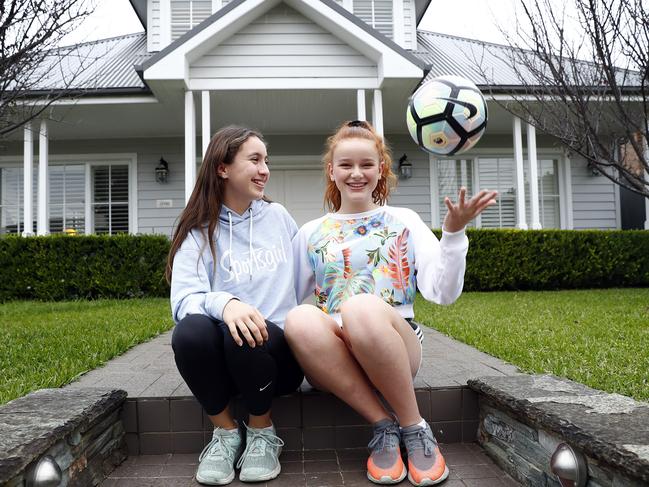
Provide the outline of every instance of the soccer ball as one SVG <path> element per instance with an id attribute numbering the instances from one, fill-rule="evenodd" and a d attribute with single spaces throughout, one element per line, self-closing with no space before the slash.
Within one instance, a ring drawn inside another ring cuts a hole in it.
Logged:
<path id="1" fill-rule="evenodd" d="M 484 133 L 487 123 L 487 106 L 483 96 L 474 83 L 467 79 L 455 76 L 440 76 L 424 83 L 410 96 L 406 116 L 408 129 L 414 141 L 425 151 L 438 156 L 448 156 L 462 153 L 473 147 Z"/>

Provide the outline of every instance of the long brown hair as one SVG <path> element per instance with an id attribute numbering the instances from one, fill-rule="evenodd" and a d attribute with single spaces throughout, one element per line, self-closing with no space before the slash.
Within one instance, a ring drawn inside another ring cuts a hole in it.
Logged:
<path id="1" fill-rule="evenodd" d="M 383 138 L 378 134 L 369 122 L 357 120 L 344 122 L 333 135 L 327 139 L 327 151 L 323 157 L 326 185 L 324 197 L 325 205 L 332 211 L 338 211 L 341 206 L 341 194 L 335 183 L 328 176 L 328 167 L 333 164 L 333 153 L 338 143 L 344 139 L 357 138 L 372 140 L 376 145 L 380 161 L 383 161 L 380 177 L 376 187 L 372 193 L 373 202 L 377 204 L 382 205 L 386 203 L 391 191 L 396 185 L 396 177 L 391 169 L 392 163 L 391 151 L 385 143 Z"/>
<path id="2" fill-rule="evenodd" d="M 218 175 L 218 168 L 220 164 L 230 165 L 241 147 L 250 137 L 258 137 L 266 146 L 266 142 L 260 133 L 248 128 L 232 125 L 220 129 L 213 135 L 208 146 L 196 180 L 194 188 L 187 204 L 181 214 L 173 236 L 171 245 L 167 260 L 165 276 L 169 284 L 171 280 L 174 256 L 191 230 L 199 227 L 206 238 L 215 263 L 216 261 L 214 238 L 214 232 L 217 226 L 220 212 L 222 208 L 226 181 Z M 205 233 L 204 224 L 207 224 L 207 237 Z"/>

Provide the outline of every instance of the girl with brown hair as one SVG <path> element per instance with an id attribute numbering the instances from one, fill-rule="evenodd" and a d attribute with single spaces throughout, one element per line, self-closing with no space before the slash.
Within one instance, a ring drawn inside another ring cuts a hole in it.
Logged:
<path id="1" fill-rule="evenodd" d="M 374 425 L 374 435 L 368 446 L 371 451 L 367 464 L 367 477 L 374 482 L 384 484 L 398 483 L 408 474 L 409 480 L 416 486 L 436 484 L 447 478 L 448 470 L 429 426 L 419 413 L 412 380 L 421 366 L 423 334 L 413 319 L 413 306 L 417 287 L 425 299 L 441 304 L 450 304 L 461 295 L 468 242 L 463 228 L 487 207 L 495 203 L 496 192 L 482 191 L 465 202 L 466 189 L 460 189 L 458 204 L 445 200 L 448 212 L 444 222 L 442 240 L 438 240 L 417 214 L 410 209 L 387 206 L 388 197 L 396 179 L 391 170 L 391 155 L 383 140 L 366 121 L 345 122 L 328 141 L 324 160 L 327 183 L 325 201 L 332 212 L 303 226 L 293 240 L 298 303 L 314 293 L 317 306 L 301 304 L 286 317 L 285 329 L 286 337 L 309 381 L 316 388 L 332 392 Z M 401 461 L 400 442 L 405 444 L 408 456 L 408 467 Z M 392 415 L 379 399 L 377 390 L 397 416 Z"/>
<path id="2" fill-rule="evenodd" d="M 270 480 L 280 473 L 279 456 L 283 442 L 276 434 L 270 415 L 272 397 L 293 392 L 302 383 L 303 375 L 284 338 L 282 327 L 286 313 L 296 304 L 293 277 L 292 238 L 298 230 L 295 223 L 283 206 L 264 199 L 264 189 L 270 175 L 265 141 L 260 133 L 243 127 L 229 126 L 218 131 L 210 141 L 191 196 L 181 215 L 174 234 L 168 259 L 166 275 L 171 284 L 171 309 L 176 326 L 172 338 L 175 360 L 180 373 L 214 425 L 213 438 L 201 453 L 196 478 L 198 482 L 213 485 L 227 484 L 234 479 L 236 466 L 241 468 L 239 480 L 253 482 Z M 249 413 L 244 451 L 242 435 L 229 407 L 230 400 L 240 392 Z"/>

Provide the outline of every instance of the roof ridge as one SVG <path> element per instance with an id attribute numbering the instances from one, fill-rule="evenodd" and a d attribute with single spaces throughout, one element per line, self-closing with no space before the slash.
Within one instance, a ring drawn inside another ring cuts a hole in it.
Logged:
<path id="1" fill-rule="evenodd" d="M 486 45 L 490 45 L 501 48 L 507 49 L 511 49 L 514 47 L 504 44 L 500 44 L 495 42 L 487 41 L 465 37 L 458 36 L 456 35 L 436 32 L 430 31 L 423 29 L 418 28 L 417 33 L 450 38 L 457 39 L 478 44 Z"/>
<path id="2" fill-rule="evenodd" d="M 124 38 L 146 35 L 146 31 L 143 31 L 134 33 L 124 34 L 117 36 L 89 41 L 84 42 L 65 46 L 60 46 L 55 49 L 61 50 L 66 49 L 70 49 L 78 47 L 83 46 L 94 44 L 98 44 L 103 42 L 114 41 L 120 39 L 126 39 Z"/>

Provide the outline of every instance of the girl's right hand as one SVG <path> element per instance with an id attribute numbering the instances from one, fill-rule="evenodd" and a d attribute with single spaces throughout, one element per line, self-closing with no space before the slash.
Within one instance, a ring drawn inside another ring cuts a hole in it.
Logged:
<path id="1" fill-rule="evenodd" d="M 242 346 L 243 344 L 242 335 L 252 349 L 257 345 L 262 345 L 268 338 L 268 333 L 265 319 L 257 309 L 236 299 L 231 299 L 224 308 L 223 313 L 223 320 L 228 327 L 231 334 L 236 344 Z"/>

